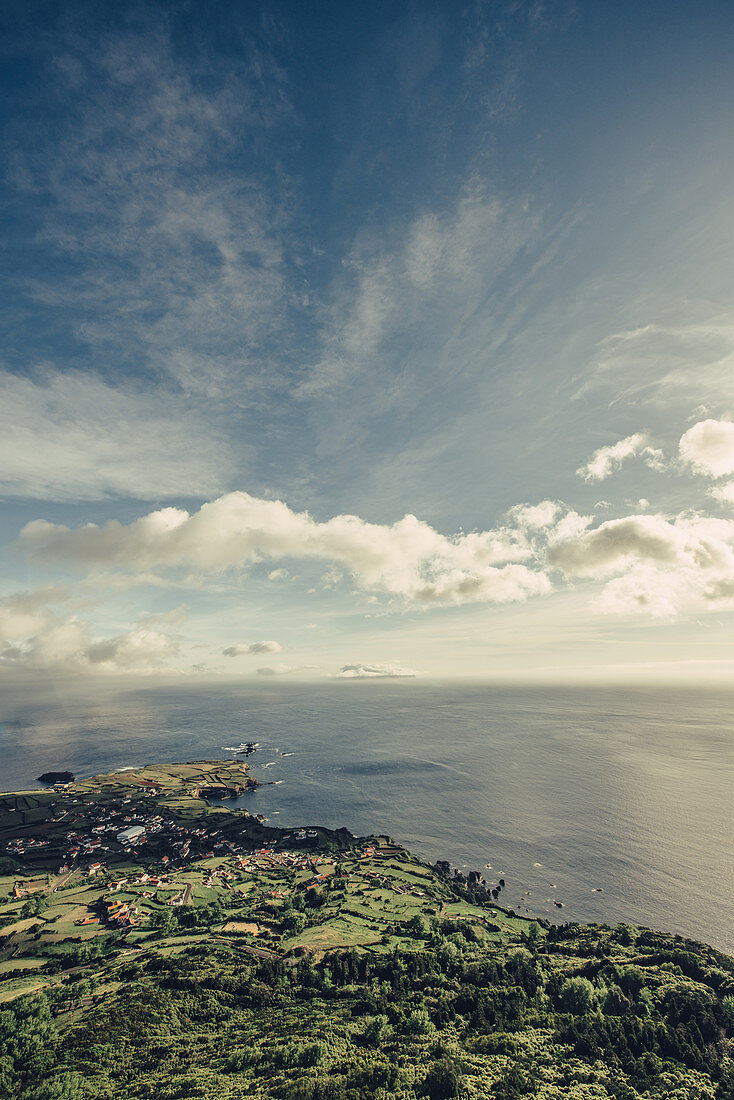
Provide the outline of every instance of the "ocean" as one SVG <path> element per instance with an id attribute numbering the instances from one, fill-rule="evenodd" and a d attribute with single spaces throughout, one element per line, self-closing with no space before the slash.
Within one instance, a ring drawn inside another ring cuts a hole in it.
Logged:
<path id="1" fill-rule="evenodd" d="M 252 740 L 260 745 L 249 761 L 257 778 L 265 784 L 241 803 L 280 827 L 310 824 L 347 827 L 356 834 L 386 832 L 427 860 L 445 859 L 466 871 L 478 870 L 490 883 L 504 877 L 503 905 L 555 920 L 630 922 L 678 932 L 734 953 L 734 691 L 714 688 L 509 687 L 388 681 L 311 684 L 234 684 L 228 681 L 206 686 L 182 683 L 141 687 L 57 686 L 4 689 L 0 721 L 0 789 L 11 790 L 35 788 L 34 777 L 49 769 L 70 769 L 79 777 L 147 762 L 232 756 L 225 748 Z"/>

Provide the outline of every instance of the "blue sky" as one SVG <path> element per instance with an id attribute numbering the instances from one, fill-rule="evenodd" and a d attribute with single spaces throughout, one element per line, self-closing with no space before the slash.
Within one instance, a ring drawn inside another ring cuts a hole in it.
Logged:
<path id="1" fill-rule="evenodd" d="M 734 332 L 732 11 L 725 3 L 145 4 L 27 4 L 6 4 L 3 15 L 3 343 L 0 364 L 0 667 L 3 675 L 163 674 L 309 677 L 407 675 L 502 679 L 729 678 L 734 603 Z"/>

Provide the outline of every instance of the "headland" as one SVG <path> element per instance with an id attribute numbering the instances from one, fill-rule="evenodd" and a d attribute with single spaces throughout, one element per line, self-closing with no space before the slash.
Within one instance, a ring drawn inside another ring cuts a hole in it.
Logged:
<path id="1" fill-rule="evenodd" d="M 5 1095 L 88 1097 L 188 1096 L 298 1100 L 432 1097 L 634 1100 L 637 1096 L 683 1100 L 729 1100 L 734 1086 L 734 961 L 712 948 L 663 932 L 626 926 L 551 924 L 506 910 L 476 872 L 465 877 L 441 861 L 432 868 L 385 835 L 362 837 L 316 825 L 277 829 L 247 810 L 212 804 L 258 789 L 243 759 L 151 765 L 0 797 L 0 1001 L 6 1009 L 0 1029 L 0 1091 Z M 36 1054 L 15 1039 L 29 1031 L 40 1036 Z"/>

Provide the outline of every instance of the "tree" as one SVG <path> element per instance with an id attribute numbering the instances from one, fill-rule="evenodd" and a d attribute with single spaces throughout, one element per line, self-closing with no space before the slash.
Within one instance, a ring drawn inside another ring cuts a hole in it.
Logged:
<path id="1" fill-rule="evenodd" d="M 509 1071 L 496 1085 L 493 1095 L 497 1100 L 519 1100 L 534 1091 L 529 1076 L 519 1066 L 515 1065 Z"/>
<path id="2" fill-rule="evenodd" d="M 407 930 L 413 935 L 420 938 L 426 938 L 429 934 L 430 929 L 429 924 L 425 917 L 420 914 L 416 914 L 407 924 Z"/>
<path id="3" fill-rule="evenodd" d="M 302 932 L 306 925 L 306 918 L 304 914 L 295 910 L 291 910 L 285 914 L 282 924 L 283 930 L 295 934 Z"/>
<path id="4" fill-rule="evenodd" d="M 588 979 L 580 977 L 569 977 L 562 983 L 559 993 L 560 1005 L 563 1011 L 578 1015 L 583 1015 L 591 1011 L 595 1000 L 595 994 L 593 985 Z"/>
<path id="5" fill-rule="evenodd" d="M 375 1046 L 379 1046 L 386 1034 L 388 1029 L 388 1020 L 386 1015 L 380 1014 L 368 1020 L 362 1034 L 363 1038 L 368 1042 Z"/>
<path id="6" fill-rule="evenodd" d="M 426 1009 L 422 1008 L 412 1012 L 407 1018 L 403 1029 L 405 1034 L 413 1036 L 421 1036 L 430 1034 L 435 1030 Z"/>
<path id="7" fill-rule="evenodd" d="M 48 907 L 48 901 L 42 894 L 36 894 L 25 902 L 20 911 L 20 915 L 23 919 L 39 915 L 42 912 Z"/>
<path id="8" fill-rule="evenodd" d="M 434 1063 L 429 1070 L 424 1081 L 424 1089 L 427 1096 L 432 1100 L 450 1100 L 459 1095 L 461 1084 L 461 1075 L 455 1065 L 447 1059 Z"/>

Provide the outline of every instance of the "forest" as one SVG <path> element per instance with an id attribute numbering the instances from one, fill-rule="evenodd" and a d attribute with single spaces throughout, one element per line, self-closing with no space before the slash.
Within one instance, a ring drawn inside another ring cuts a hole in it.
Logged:
<path id="1" fill-rule="evenodd" d="M 65 980 L 7 1003 L 0 1015 L 0 1096 L 22 1100 L 243 1098 L 253 1097 L 289 1100 L 447 1100 L 457 1097 L 629 1100 L 644 1097 L 672 1100 L 734 1100 L 734 961 L 713 949 L 669 934 L 628 927 L 556 925 L 525 921 L 512 936 L 496 937 L 493 921 L 415 914 L 381 951 L 352 948 L 314 952 L 303 947 L 259 958 L 227 943 L 197 940 L 165 953 L 173 920 L 198 929 L 221 922 L 221 907 L 212 905 L 162 921 L 152 931 L 162 950 L 120 960 L 112 982 L 103 968 L 105 945 L 59 962 Z M 324 904 L 297 896 L 281 905 L 274 919 L 285 933 L 318 923 Z M 447 883 L 458 904 L 480 909 L 481 895 L 460 877 Z"/>

